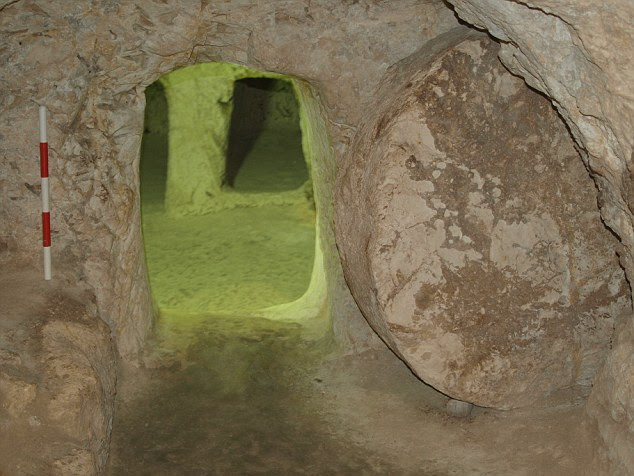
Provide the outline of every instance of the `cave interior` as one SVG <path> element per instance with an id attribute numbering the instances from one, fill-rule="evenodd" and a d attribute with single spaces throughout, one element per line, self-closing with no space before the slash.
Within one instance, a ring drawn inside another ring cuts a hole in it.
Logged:
<path id="1" fill-rule="evenodd" d="M 54 2 L 24 0 L 0 2 L 0 43 L 5 60 L 0 73 L 0 475 L 343 474 L 634 475 L 634 324 L 630 283 L 634 274 L 634 204 L 632 182 L 634 99 L 634 7 L 629 0 L 566 3 L 499 0 L 347 1 L 318 0 L 195 2 Z"/>

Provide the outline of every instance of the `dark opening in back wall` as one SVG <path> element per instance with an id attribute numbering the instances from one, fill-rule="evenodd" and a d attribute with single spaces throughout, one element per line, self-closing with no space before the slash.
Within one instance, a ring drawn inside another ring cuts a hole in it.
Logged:
<path id="1" fill-rule="evenodd" d="M 278 192 L 296 189 L 308 180 L 308 173 L 303 155 L 297 103 L 290 82 L 273 78 L 247 78 L 235 82 L 234 92 L 225 177 L 226 183 L 238 191 L 253 192 Z"/>

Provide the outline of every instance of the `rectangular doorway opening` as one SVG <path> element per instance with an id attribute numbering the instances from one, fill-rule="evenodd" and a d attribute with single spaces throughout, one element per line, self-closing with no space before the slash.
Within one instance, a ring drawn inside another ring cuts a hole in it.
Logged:
<path id="1" fill-rule="evenodd" d="M 212 63 L 192 66 L 169 73 L 147 88 L 145 124 L 140 163 L 143 235 L 151 290 L 160 313 L 236 315 L 261 315 L 265 310 L 301 300 L 317 278 L 312 268 L 316 258 L 316 211 L 312 194 L 311 167 L 304 150 L 309 145 L 302 144 L 301 111 L 292 79 L 253 71 L 235 65 Z"/>

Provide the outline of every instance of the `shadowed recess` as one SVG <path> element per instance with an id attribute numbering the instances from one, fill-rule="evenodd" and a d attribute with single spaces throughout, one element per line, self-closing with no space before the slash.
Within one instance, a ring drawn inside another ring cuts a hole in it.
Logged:
<path id="1" fill-rule="evenodd" d="M 308 173 L 302 151 L 301 133 L 297 103 L 290 82 L 273 78 L 246 78 L 235 82 L 225 176 L 226 183 L 237 190 L 247 192 L 280 192 L 300 188 L 308 179 Z"/>
<path id="2" fill-rule="evenodd" d="M 141 150 L 140 160 L 141 194 L 144 199 L 143 204 L 151 203 L 162 207 L 165 199 L 165 190 L 167 177 L 168 155 L 168 137 L 169 123 L 167 102 L 162 84 L 158 81 L 146 88 L 146 106 L 144 120 L 144 132 Z"/>

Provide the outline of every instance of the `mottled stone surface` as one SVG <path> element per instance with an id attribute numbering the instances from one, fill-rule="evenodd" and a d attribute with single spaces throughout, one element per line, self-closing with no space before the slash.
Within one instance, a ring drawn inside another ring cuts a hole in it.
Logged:
<path id="1" fill-rule="evenodd" d="M 564 1 L 552 0 L 513 1 L 507 0 L 450 0 L 462 20 L 486 30 L 502 42 L 500 57 L 504 64 L 534 87 L 548 96 L 564 119 L 590 168 L 599 192 L 599 206 L 603 220 L 618 236 L 623 244 L 618 255 L 631 283 L 634 278 L 634 231 L 632 181 L 632 162 L 634 158 L 634 135 L 631 130 L 634 119 L 634 26 L 631 20 L 634 16 L 634 4 L 629 0 L 603 1 L 585 0 Z M 634 320 L 631 316 L 624 325 L 613 345 L 608 359 L 593 390 L 587 411 L 596 420 L 605 443 L 604 455 L 611 461 L 611 472 L 615 474 L 630 474 L 634 465 L 634 427 L 630 424 L 634 418 L 634 351 Z"/>
<path id="2" fill-rule="evenodd" d="M 484 406 L 508 408 L 529 404 L 559 389 L 589 384 L 604 360 L 617 318 L 630 310 L 629 289 L 615 253 L 616 241 L 600 221 L 594 185 L 573 145 L 573 141 L 549 102 L 507 71 L 497 58 L 498 45 L 484 37 L 462 41 L 454 34 L 437 39 L 440 53 L 433 57 L 427 50 L 397 68 L 382 87 L 387 100 L 377 115 L 360 134 L 342 171 L 338 196 L 338 242 L 343 255 L 345 274 L 361 309 L 380 335 L 420 378 L 452 397 Z"/>
<path id="3" fill-rule="evenodd" d="M 37 164 L 37 105 L 47 105 L 50 155 L 54 281 L 77 283 L 95 293 L 95 314 L 109 325 L 118 352 L 126 361 L 134 360 L 151 331 L 154 315 L 146 272 L 140 221 L 138 160 L 143 129 L 145 88 L 166 73 L 188 65 L 223 60 L 256 69 L 296 76 L 307 119 L 301 129 L 315 140 L 313 176 L 319 227 L 334 333 L 346 349 L 361 349 L 380 344 L 361 316 L 344 282 L 334 240 L 333 196 L 335 168 L 368 104 L 372 103 L 374 90 L 388 66 L 420 48 L 430 39 L 458 24 L 452 12 L 440 1 L 398 0 L 398 5 L 372 1 L 355 2 L 294 0 L 281 2 L 241 1 L 218 2 L 145 0 L 138 2 L 90 1 L 0 0 L 0 48 L 3 60 L 0 81 L 0 265 L 13 261 L 36 270 L 40 264 L 40 221 L 39 168 Z M 105 457 L 104 435 L 92 441 L 95 430 L 84 424 L 81 446 L 34 462 L 24 471 L 31 474 L 64 473 L 90 474 Z M 111 411 L 111 405 L 100 401 L 78 367 L 79 387 L 87 386 L 79 407 Z M 51 398 L 51 410 L 62 416 L 66 404 L 77 404 L 79 396 L 72 387 Z M 13 394 L 30 395 L 30 380 L 23 383 L 8 381 L 4 386 Z M 50 448 L 49 441 L 69 441 L 54 433 L 42 436 L 41 448 Z M 76 437 L 80 428 L 72 418 L 68 427 Z M 109 366 L 110 358 L 88 353 L 104 360 L 100 365 Z M 28 425 L 30 420 L 12 418 L 15 424 Z M 56 336 L 65 334 L 55 327 Z"/>
<path id="4" fill-rule="evenodd" d="M 38 273 L 5 267 L 6 273 L 0 277 L 0 308 L 3 312 L 0 327 L 0 473 L 10 475 L 37 474 L 72 475 L 97 475 L 104 466 L 108 456 L 108 445 L 112 422 L 115 390 L 115 354 L 108 327 L 96 317 L 94 304 L 86 293 L 63 283 L 52 284 L 43 282 Z"/>

